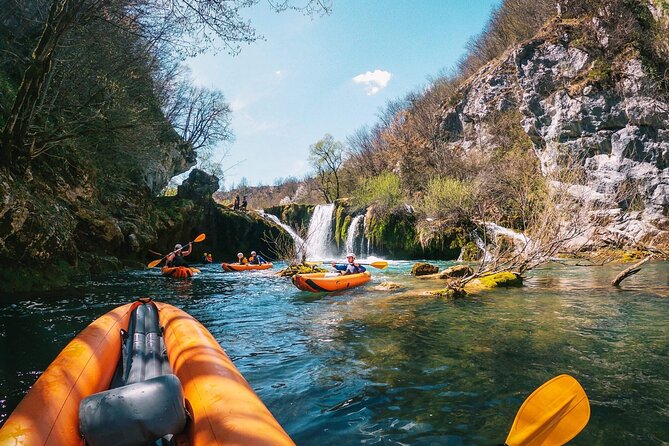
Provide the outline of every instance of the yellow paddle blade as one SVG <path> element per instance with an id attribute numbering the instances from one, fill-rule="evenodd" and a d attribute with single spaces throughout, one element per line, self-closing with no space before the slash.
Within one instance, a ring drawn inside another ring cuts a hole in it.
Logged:
<path id="1" fill-rule="evenodd" d="M 148 268 L 152 268 L 157 266 L 164 258 L 163 256 L 163 258 L 155 260 L 151 262 L 147 265 Z"/>
<path id="2" fill-rule="evenodd" d="M 198 243 L 206 239 L 206 234 L 204 233 L 202 233 L 196 237 L 194 241 L 194 243 Z"/>
<path id="3" fill-rule="evenodd" d="M 387 266 L 388 268 L 388 262 L 384 261 L 378 261 L 368 264 L 371 266 L 378 269 L 385 269 Z"/>
<path id="4" fill-rule="evenodd" d="M 201 270 L 200 269 L 191 267 L 191 269 L 190 267 L 192 273 L 195 274 L 201 273 Z"/>
<path id="5" fill-rule="evenodd" d="M 577 380 L 568 375 L 564 374 L 556 377 L 545 383 L 533 392 L 523 403 L 517 414 L 505 443 L 509 446 L 563 445 L 572 439 L 587 425 L 590 415 L 590 409 L 589 402 L 584 390 Z"/>

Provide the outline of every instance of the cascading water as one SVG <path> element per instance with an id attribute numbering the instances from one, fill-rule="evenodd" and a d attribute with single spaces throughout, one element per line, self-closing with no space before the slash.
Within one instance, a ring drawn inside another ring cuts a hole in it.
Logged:
<path id="1" fill-rule="evenodd" d="M 265 213 L 265 212 L 261 210 L 257 211 L 262 217 L 270 220 L 275 223 L 281 227 L 293 238 L 295 246 L 295 251 L 298 259 L 302 257 L 302 254 L 306 246 L 305 241 L 288 225 L 282 222 L 277 216 L 270 214 Z"/>
<path id="2" fill-rule="evenodd" d="M 348 229 L 345 245 L 345 249 L 346 253 L 352 252 L 355 253 L 355 246 L 361 224 L 364 225 L 364 215 L 359 215 L 354 217 Z M 362 254 L 362 246 L 361 251 L 359 254 Z"/>
<path id="3" fill-rule="evenodd" d="M 307 239 L 306 254 L 309 259 L 327 259 L 332 257 L 331 243 L 332 237 L 332 216 L 335 204 L 327 204 L 325 205 L 317 205 L 310 220 Z"/>

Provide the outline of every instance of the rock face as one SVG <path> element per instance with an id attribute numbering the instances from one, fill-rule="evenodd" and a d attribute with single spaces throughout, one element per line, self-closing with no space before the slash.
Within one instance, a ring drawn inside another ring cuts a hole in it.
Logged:
<path id="1" fill-rule="evenodd" d="M 594 16 L 584 29 L 580 24 L 555 22 L 532 40 L 510 50 L 502 57 L 485 66 L 464 84 L 459 93 L 459 99 L 443 107 L 439 128 L 441 136 L 448 144 L 468 150 L 493 150 L 495 145 L 494 116 L 514 110 L 517 114 L 519 123 L 532 141 L 544 174 L 549 174 L 561 165 L 566 156 L 577 160 L 582 167 L 582 177 L 574 191 L 584 200 L 597 200 L 602 213 L 607 216 L 607 237 L 622 245 L 630 246 L 635 244 L 662 245 L 667 239 L 669 200 L 669 97 L 653 76 L 646 59 L 630 45 L 615 49 L 610 42 L 617 36 Z"/>

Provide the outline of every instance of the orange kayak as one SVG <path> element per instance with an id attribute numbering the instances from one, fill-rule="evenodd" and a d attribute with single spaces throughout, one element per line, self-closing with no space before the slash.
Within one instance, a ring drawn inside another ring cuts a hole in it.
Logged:
<path id="1" fill-rule="evenodd" d="M 328 273 L 321 273 L 299 274 L 293 276 L 292 281 L 295 286 L 303 291 L 318 292 L 329 292 L 343 290 L 361 285 L 371 280 L 371 272 L 364 272 L 364 273 L 345 275 L 339 275 L 332 277 L 327 277 Z"/>
<path id="2" fill-rule="evenodd" d="M 107 435 L 107 444 L 116 444 L 119 439 L 138 442 L 130 436 L 155 435 L 153 428 L 172 416 L 174 411 L 184 413 L 184 405 L 192 418 L 187 423 L 185 414 L 176 425 L 183 431 L 174 432 L 178 445 L 295 445 L 255 393 L 208 330 L 189 314 L 168 304 L 135 302 L 118 307 L 92 322 L 65 347 L 34 384 L 0 430 L 0 445 L 47 445 L 60 446 L 85 445 L 79 428 L 90 442 L 93 437 L 89 414 L 103 412 L 111 405 L 123 408 L 132 399 L 143 410 L 136 413 L 132 410 L 118 410 L 113 417 L 108 413 L 93 420 Z M 132 345 L 129 375 L 136 372 L 136 364 L 143 362 L 140 381 L 115 387 L 118 376 L 127 372 L 117 369 L 121 356 L 121 345 Z M 165 388 L 178 389 L 169 395 L 172 411 L 165 411 L 168 407 L 153 399 L 165 399 Z M 158 351 L 157 357 L 138 352 L 134 348 Z M 131 393 L 123 390 L 142 385 L 140 392 Z M 161 366 L 155 367 L 156 358 L 163 361 Z M 146 346 L 137 343 L 138 339 L 146 340 Z M 156 386 L 167 381 L 170 387 Z M 167 356 L 159 352 L 164 346 Z M 146 413 L 158 413 L 148 418 Z M 109 399 L 114 394 L 123 396 Z M 144 429 L 148 425 L 153 429 Z"/>
<path id="3" fill-rule="evenodd" d="M 185 267 L 179 266 L 181 267 L 163 267 L 161 270 L 162 275 L 171 277 L 176 278 L 188 278 L 200 272 L 198 268 Z"/>
<path id="4" fill-rule="evenodd" d="M 226 263 L 222 263 L 222 267 L 224 271 L 234 272 L 235 271 L 261 270 L 271 269 L 274 265 L 272 263 L 268 263 L 257 265 L 259 264 L 248 264 Z"/>

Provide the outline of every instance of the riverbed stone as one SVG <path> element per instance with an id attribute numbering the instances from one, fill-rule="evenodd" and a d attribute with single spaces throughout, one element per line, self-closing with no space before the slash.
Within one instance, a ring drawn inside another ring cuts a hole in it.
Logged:
<path id="1" fill-rule="evenodd" d="M 411 274 L 417 276 L 421 276 L 438 273 L 439 267 L 428 263 L 422 262 L 418 262 L 413 265 L 411 270 Z"/>

